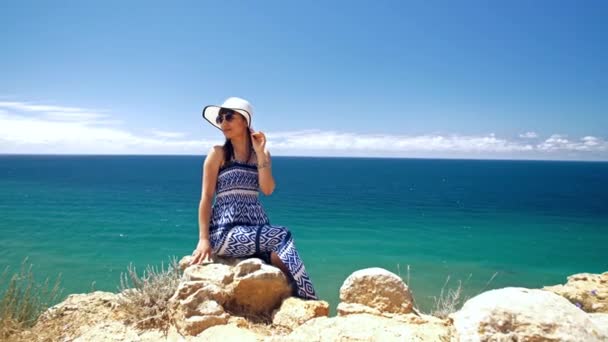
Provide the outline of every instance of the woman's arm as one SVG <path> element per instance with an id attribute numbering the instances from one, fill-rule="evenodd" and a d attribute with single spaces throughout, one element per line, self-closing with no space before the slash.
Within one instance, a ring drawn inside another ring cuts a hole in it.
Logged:
<path id="1" fill-rule="evenodd" d="M 271 162 L 270 152 L 266 149 L 262 150 L 264 151 L 256 152 L 257 156 L 258 173 L 260 188 L 263 193 L 267 196 L 272 194 L 275 188 L 275 181 L 272 175 Z"/>
<path id="2" fill-rule="evenodd" d="M 202 184 L 201 198 L 199 204 L 198 216 L 199 222 L 199 240 L 209 240 L 209 228 L 211 212 L 213 197 L 215 193 L 218 173 L 222 155 L 221 146 L 215 146 L 210 149 L 204 162 Z"/>
<path id="3" fill-rule="evenodd" d="M 218 173 L 221 162 L 221 146 L 214 146 L 208 153 L 203 166 L 203 175 L 201 199 L 199 203 L 198 217 L 199 223 L 199 240 L 196 249 L 194 250 L 190 265 L 197 264 L 208 260 L 212 255 L 212 250 L 209 238 L 209 230 L 211 211 L 213 198 L 215 191 Z"/>

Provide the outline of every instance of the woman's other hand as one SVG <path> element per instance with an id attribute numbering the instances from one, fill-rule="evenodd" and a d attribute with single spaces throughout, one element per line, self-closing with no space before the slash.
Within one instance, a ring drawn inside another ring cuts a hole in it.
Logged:
<path id="1" fill-rule="evenodd" d="M 254 132 L 253 129 L 250 129 L 251 139 L 252 137 L 252 143 L 253 147 L 257 154 L 258 153 L 263 152 L 266 144 L 266 138 L 264 133 L 260 131 L 258 132 Z"/>
<path id="2" fill-rule="evenodd" d="M 209 240 L 204 239 L 200 239 L 195 250 L 192 255 L 193 257 L 189 265 L 199 264 L 203 262 L 211 262 L 211 255 L 212 251 Z"/>

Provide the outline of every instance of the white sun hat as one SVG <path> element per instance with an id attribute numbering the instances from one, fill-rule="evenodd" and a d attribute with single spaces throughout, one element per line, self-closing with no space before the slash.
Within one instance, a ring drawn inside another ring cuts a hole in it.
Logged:
<path id="1" fill-rule="evenodd" d="M 216 123 L 216 119 L 219 113 L 222 108 L 231 109 L 241 114 L 245 117 L 247 121 L 248 127 L 251 127 L 251 123 L 253 115 L 253 108 L 251 104 L 246 100 L 241 98 L 235 97 L 228 97 L 220 106 L 216 105 L 209 105 L 205 107 L 202 112 L 202 116 L 210 123 L 214 126 L 221 130 L 221 126 Z"/>

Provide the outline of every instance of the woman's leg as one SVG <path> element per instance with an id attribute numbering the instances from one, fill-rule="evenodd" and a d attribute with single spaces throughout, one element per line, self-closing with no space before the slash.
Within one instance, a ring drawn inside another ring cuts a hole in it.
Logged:
<path id="1" fill-rule="evenodd" d="M 210 242 L 213 253 L 220 256 L 237 257 L 246 257 L 250 256 L 256 252 L 256 239 L 258 227 L 252 226 L 236 226 L 228 230 L 214 232 L 210 234 Z"/>
<path id="2" fill-rule="evenodd" d="M 270 263 L 285 273 L 290 273 L 289 269 L 286 266 L 278 256 L 275 252 L 270 252 Z"/>
<path id="3" fill-rule="evenodd" d="M 221 256 L 242 257 L 247 257 L 258 253 L 274 252 L 281 261 L 288 271 L 288 278 L 293 279 L 296 287 L 298 297 L 305 299 L 317 299 L 313 285 L 306 271 L 303 263 L 295 247 L 293 239 L 288 229 L 282 226 L 266 225 L 261 226 L 236 226 L 224 233 L 215 232 L 211 234 L 211 242 L 213 253 Z"/>
<path id="4" fill-rule="evenodd" d="M 273 251 L 288 271 L 289 274 L 294 281 L 296 286 L 297 296 L 303 299 L 317 299 L 313 285 L 303 263 L 295 246 L 294 241 L 289 230 L 282 226 L 266 225 L 261 227 L 258 239 L 259 250 L 264 251 Z"/>

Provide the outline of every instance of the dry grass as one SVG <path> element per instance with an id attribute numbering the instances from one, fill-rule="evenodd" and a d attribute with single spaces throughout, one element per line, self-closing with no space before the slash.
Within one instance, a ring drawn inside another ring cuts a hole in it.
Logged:
<path id="1" fill-rule="evenodd" d="M 467 283 L 471 278 L 473 274 L 470 274 L 464 283 L 460 280 L 457 281 L 457 285 L 454 287 L 449 287 L 451 276 L 448 275 L 444 284 L 441 289 L 439 296 L 433 296 L 433 305 L 428 314 L 441 318 L 447 318 L 449 314 L 453 313 L 461 309 L 463 304 L 472 296 L 464 296 L 464 289 Z M 414 292 L 411 287 L 410 278 L 410 265 L 407 265 L 407 274 L 406 283 L 410 289 L 413 298 L 414 296 Z M 483 289 L 476 293 L 475 295 L 479 294 L 485 291 L 498 274 L 498 272 L 495 272 L 486 284 Z M 414 299 L 414 307 L 417 312 L 423 312 L 417 306 Z M 399 263 L 397 266 L 399 276 L 402 278 Z"/>
<path id="2" fill-rule="evenodd" d="M 445 288 L 449 283 L 451 277 L 448 275 L 438 297 L 433 297 L 434 304 L 430 314 L 440 318 L 447 318 L 448 315 L 455 312 L 460 309 L 468 297 L 463 298 L 463 284 L 461 280 L 458 280 L 458 285 L 454 288 Z M 467 282 L 471 279 L 472 274 L 470 274 L 466 281 Z"/>
<path id="3" fill-rule="evenodd" d="M 32 270 L 33 265 L 29 265 L 27 256 L 22 263 L 20 272 L 8 277 L 9 273 L 9 267 L 6 268 L 0 277 L 0 288 L 3 292 L 0 298 L 0 340 L 7 340 L 18 333 L 32 327 L 36 322 L 41 313 L 57 301 L 62 291 L 60 288 L 60 274 L 57 278 L 53 286 L 49 289 L 49 277 L 42 284 L 36 283 Z"/>
<path id="4" fill-rule="evenodd" d="M 412 289 L 410 279 L 410 266 L 408 263 L 407 268 L 407 273 L 405 282 L 409 289 L 411 294 L 412 294 L 413 307 L 416 313 L 421 312 L 415 300 L 414 290 Z M 399 277 L 402 279 L 404 278 L 401 275 L 400 264 L 397 264 L 397 268 Z"/>
<path id="5" fill-rule="evenodd" d="M 140 329 L 158 329 L 167 333 L 171 323 L 169 312 L 169 300 L 173 295 L 177 289 L 181 276 L 179 265 L 177 258 L 171 257 L 166 270 L 162 263 L 160 268 L 148 265 L 141 278 L 137 273 L 135 267 L 131 264 L 127 267 L 127 272 L 121 274 L 120 285 L 119 289 L 122 293 L 118 301 L 119 307 L 126 317 L 126 323 L 131 324 Z"/>
<path id="6" fill-rule="evenodd" d="M 459 310 L 466 301 L 472 297 L 470 296 L 463 296 L 463 287 L 471 278 L 472 274 L 469 275 L 464 285 L 461 280 L 458 280 L 458 285 L 454 288 L 446 288 L 450 280 L 450 276 L 448 276 L 441 290 L 439 297 L 433 297 L 434 305 L 430 313 L 432 315 L 441 318 L 447 318 L 449 314 L 453 313 Z M 483 288 L 478 292 L 475 295 L 479 294 L 485 291 L 489 285 L 498 274 L 498 272 L 495 272 Z"/>

